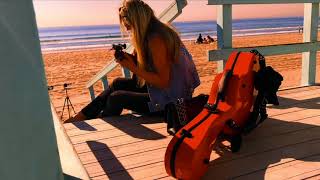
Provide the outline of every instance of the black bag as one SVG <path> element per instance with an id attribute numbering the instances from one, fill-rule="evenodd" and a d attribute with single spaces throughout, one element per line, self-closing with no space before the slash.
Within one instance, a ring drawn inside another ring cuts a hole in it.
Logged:
<path id="1" fill-rule="evenodd" d="M 167 123 L 167 131 L 170 135 L 174 135 L 177 132 L 184 126 L 197 116 L 202 110 L 204 106 L 207 102 L 209 97 L 208 95 L 201 94 L 189 100 L 182 99 L 178 99 L 176 102 L 170 103 L 165 106 L 165 120 Z"/>
<path id="2" fill-rule="evenodd" d="M 259 91 L 263 92 L 268 104 L 280 105 L 276 94 L 283 80 L 283 76 L 272 68 L 271 66 L 266 66 L 268 67 L 263 68 L 258 72 L 256 77 L 255 80 L 255 88 Z"/>
<path id="3" fill-rule="evenodd" d="M 244 129 L 244 133 L 247 134 L 257 127 L 260 124 L 268 117 L 266 106 L 268 104 L 279 105 L 279 103 L 277 95 L 277 91 L 278 91 L 282 81 L 283 81 L 283 76 L 272 68 L 271 66 L 267 66 L 260 69 L 256 75 L 254 85 L 258 92 L 255 102 L 253 110 L 250 115 L 248 122 L 245 128 Z"/>

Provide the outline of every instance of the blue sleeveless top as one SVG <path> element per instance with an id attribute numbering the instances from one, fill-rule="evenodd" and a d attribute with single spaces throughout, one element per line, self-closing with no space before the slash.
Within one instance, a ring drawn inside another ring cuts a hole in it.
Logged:
<path id="1" fill-rule="evenodd" d="M 169 87 L 165 89 L 161 89 L 153 86 L 147 83 L 148 92 L 151 100 L 148 104 L 150 112 L 152 112 L 164 110 L 166 104 L 173 102 L 180 98 L 191 99 L 193 92 L 196 87 L 200 85 L 200 80 L 194 63 L 192 57 L 185 47 L 183 45 L 180 49 L 180 54 L 179 61 L 171 65 L 170 83 Z"/>

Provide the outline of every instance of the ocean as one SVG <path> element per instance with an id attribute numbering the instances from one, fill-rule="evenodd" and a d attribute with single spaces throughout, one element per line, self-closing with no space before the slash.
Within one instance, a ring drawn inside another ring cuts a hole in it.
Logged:
<path id="1" fill-rule="evenodd" d="M 67 27 L 59 27 L 39 28 L 39 33 L 41 44 L 42 51 L 51 51 L 75 49 L 99 47 L 109 47 L 115 43 L 127 43 L 129 39 L 122 38 L 119 25 L 101 25 L 97 26 L 89 26 Z M 303 26 L 303 17 L 289 17 L 287 18 L 276 18 L 254 19 L 249 19 L 233 20 L 232 29 L 233 27 L 233 36 L 244 36 L 266 34 L 283 33 L 298 32 L 298 28 Z M 173 25 L 179 32 L 183 40 L 195 40 L 200 33 L 204 36 L 210 35 L 216 39 L 217 29 L 216 21 L 194 21 L 192 22 L 174 22 Z"/>

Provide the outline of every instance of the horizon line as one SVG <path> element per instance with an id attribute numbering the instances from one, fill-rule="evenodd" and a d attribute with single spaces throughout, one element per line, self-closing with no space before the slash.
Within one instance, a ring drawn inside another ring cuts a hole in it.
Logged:
<path id="1" fill-rule="evenodd" d="M 74 27 L 91 26 L 116 26 L 120 24 L 116 23 L 114 24 L 95 24 L 89 25 L 91 24 L 83 25 L 78 25 L 62 26 L 38 26 L 38 28 L 53 28 L 70 27 Z M 245 20 L 262 19 L 270 19 L 293 18 L 303 18 L 303 16 L 285 16 L 281 17 L 268 17 L 262 18 L 264 17 L 252 18 L 237 18 L 231 20 Z M 208 20 L 205 19 L 201 20 L 193 20 L 177 21 L 171 22 L 174 23 L 178 23 L 197 22 L 202 22 L 211 21 L 216 22 L 216 20 Z"/>

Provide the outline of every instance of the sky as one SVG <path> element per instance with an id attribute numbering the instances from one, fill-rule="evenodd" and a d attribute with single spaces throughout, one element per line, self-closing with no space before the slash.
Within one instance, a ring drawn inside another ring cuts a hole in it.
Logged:
<path id="1" fill-rule="evenodd" d="M 34 4 L 38 26 L 41 27 L 75 26 L 88 25 L 96 25 L 119 24 L 118 15 L 118 10 L 121 0 L 34 0 Z M 276 4 L 271 5 L 233 5 L 233 19 L 256 18 L 287 17 L 303 16 L 303 4 Z M 175 21 L 186 21 L 209 20 L 216 20 L 216 6 L 212 5 L 207 5 L 208 0 L 188 0 L 188 6 L 184 9 L 182 14 Z M 145 0 L 155 11 L 156 14 L 160 14 L 173 0 Z"/>

